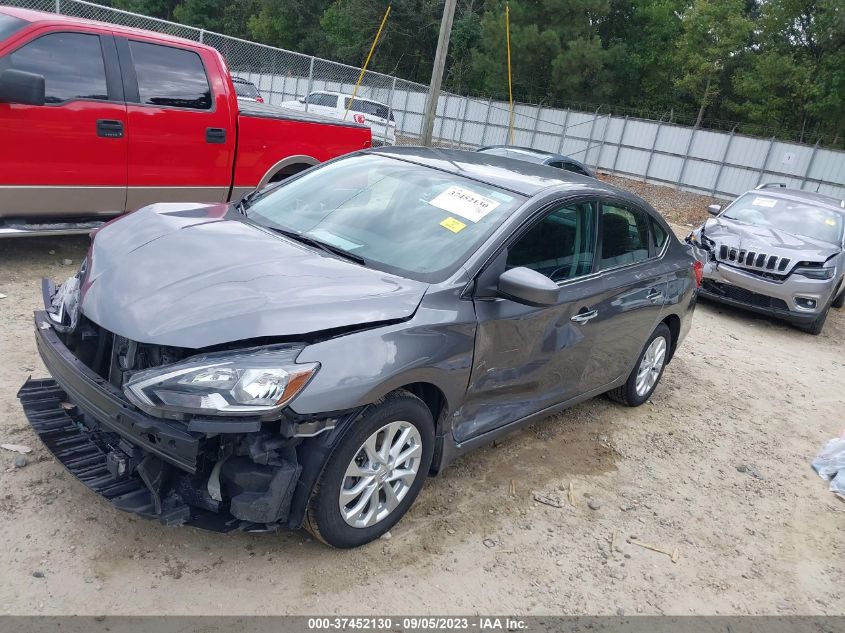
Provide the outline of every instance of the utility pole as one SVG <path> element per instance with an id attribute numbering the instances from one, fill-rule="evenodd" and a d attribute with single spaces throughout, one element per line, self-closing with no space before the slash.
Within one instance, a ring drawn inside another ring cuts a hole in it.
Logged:
<path id="1" fill-rule="evenodd" d="M 447 56 L 449 42 L 457 0 L 446 0 L 441 25 L 430 85 L 425 108 L 421 139 L 421 143 L 426 146 L 431 146 L 437 106 L 444 69 Z"/>

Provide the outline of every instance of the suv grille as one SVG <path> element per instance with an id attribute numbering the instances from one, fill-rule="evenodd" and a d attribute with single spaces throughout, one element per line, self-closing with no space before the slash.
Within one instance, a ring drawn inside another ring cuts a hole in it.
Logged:
<path id="1" fill-rule="evenodd" d="M 730 247 L 726 245 L 721 245 L 718 249 L 716 258 L 720 261 L 736 265 L 741 267 L 750 269 L 749 272 L 757 272 L 784 273 L 791 262 L 790 258 L 779 258 L 774 255 Z"/>
<path id="2" fill-rule="evenodd" d="M 788 310 L 788 305 L 782 299 L 771 297 L 748 290 L 740 287 L 714 282 L 710 280 L 704 280 L 702 287 L 703 290 L 711 294 L 727 298 L 749 305 L 761 308 L 775 310 Z"/>

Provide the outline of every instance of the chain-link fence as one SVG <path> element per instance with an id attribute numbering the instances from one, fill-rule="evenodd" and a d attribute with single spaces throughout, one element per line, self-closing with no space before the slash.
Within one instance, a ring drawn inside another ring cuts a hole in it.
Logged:
<path id="1" fill-rule="evenodd" d="M 503 100 L 441 93 L 434 128 L 434 145 L 470 149 L 488 145 L 513 144 L 571 156 L 601 171 L 728 198 L 766 181 L 776 181 L 845 198 L 845 152 L 773 138 L 763 139 L 725 131 L 678 125 L 669 114 L 654 121 L 601 106 L 592 111 L 519 103 L 514 106 L 512 129 L 509 104 Z M 359 68 L 184 25 L 78 0 L 0 0 L 7 4 L 164 33 L 213 46 L 222 53 L 234 75 L 252 81 L 268 103 L 337 117 L 338 107 L 323 106 L 313 93 L 330 92 L 351 96 L 360 73 Z M 421 135 L 427 86 L 384 74 L 367 71 L 356 96 L 386 104 L 395 122 L 395 143 L 418 144 Z M 389 123 L 385 118 L 383 131 L 374 123 L 373 139 L 387 139 Z M 337 100 L 343 114 L 345 101 Z"/>

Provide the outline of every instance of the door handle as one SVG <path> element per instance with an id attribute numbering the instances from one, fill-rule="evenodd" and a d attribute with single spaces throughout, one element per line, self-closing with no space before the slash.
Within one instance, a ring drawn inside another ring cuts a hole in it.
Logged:
<path id="1" fill-rule="evenodd" d="M 105 138 L 122 138 L 124 134 L 124 129 L 122 121 L 116 120 L 101 119 L 96 121 L 97 136 Z"/>
<path id="2" fill-rule="evenodd" d="M 582 324 L 589 322 L 592 319 L 598 316 L 598 310 L 582 311 L 571 317 L 571 321 Z"/>
<path id="3" fill-rule="evenodd" d="M 206 136 L 206 142 L 212 144 L 224 144 L 226 141 L 226 130 L 222 128 L 212 128 L 210 127 L 206 129 L 205 138 Z"/>
<path id="4" fill-rule="evenodd" d="M 648 293 L 646 297 L 650 302 L 655 303 L 659 302 L 663 297 L 663 292 L 659 290 L 655 289 L 651 289 Z"/>

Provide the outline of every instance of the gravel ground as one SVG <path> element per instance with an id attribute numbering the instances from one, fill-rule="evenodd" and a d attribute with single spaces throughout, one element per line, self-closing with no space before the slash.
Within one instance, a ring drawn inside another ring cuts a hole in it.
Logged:
<path id="1" fill-rule="evenodd" d="M 810 469 L 809 463 L 823 443 L 841 430 L 845 376 L 845 311 L 832 312 L 822 336 L 813 337 L 772 320 L 709 304 L 698 306 L 692 331 L 666 372 L 651 401 L 634 410 L 598 398 L 515 433 L 456 462 L 442 476 L 428 481 L 410 514 L 386 538 L 354 551 L 334 551 L 301 533 L 216 535 L 189 528 L 166 528 L 117 511 L 85 489 L 56 463 L 29 429 L 14 394 L 27 375 L 45 376 L 32 336 L 31 312 L 40 302 L 39 278 L 45 275 L 60 280 L 71 274 L 85 252 L 85 238 L 0 241 L 0 336 L 0 442 L 30 445 L 27 466 L 15 467 L 15 454 L 0 450 L 0 528 L 8 548 L 0 573 L 0 612 L 19 614 L 326 614 L 444 613 L 593 614 L 845 614 L 845 507 Z M 675 222 L 704 217 L 707 198 L 626 182 Z"/>

